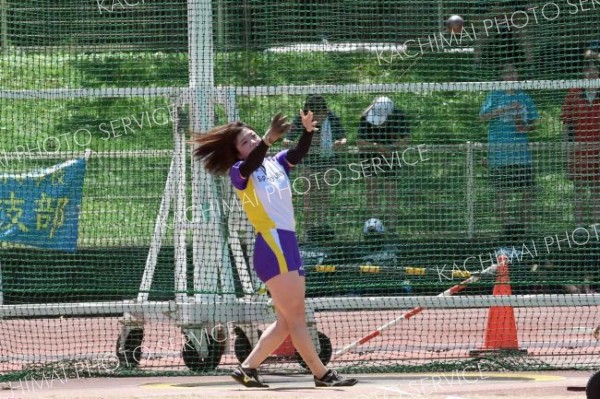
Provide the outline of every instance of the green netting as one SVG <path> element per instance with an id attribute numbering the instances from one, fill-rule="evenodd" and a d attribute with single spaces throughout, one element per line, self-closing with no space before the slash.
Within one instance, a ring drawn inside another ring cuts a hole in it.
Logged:
<path id="1" fill-rule="evenodd" d="M 247 353 L 274 316 L 265 290 L 252 269 L 253 233 L 226 179 L 209 177 L 190 159 L 189 132 L 240 119 L 265 132 L 274 113 L 283 112 L 293 120 L 312 94 L 324 97 L 329 114 L 320 131 L 340 143 L 315 140 L 310 154 L 291 174 L 300 251 L 306 268 L 310 327 L 323 359 L 334 367 L 354 371 L 537 370 L 598 367 L 592 333 L 598 322 L 600 187 L 600 84 L 597 73 L 600 49 L 600 2 L 314 1 L 24 1 L 2 0 L 0 10 L 0 379 L 11 379 L 111 375 L 225 372 Z M 489 297 L 498 287 L 494 274 L 498 254 L 508 255 L 518 348 L 495 346 L 498 352 L 474 355 L 486 348 L 485 336 L 503 327 L 496 318 L 490 328 Z M 387 136 L 374 136 L 368 129 L 367 107 L 382 95 L 393 102 L 396 118 L 386 115 Z M 283 345 L 265 362 L 265 370 L 306 371 L 294 351 Z M 84 180 L 60 178 L 68 169 L 45 170 L 71 160 L 83 162 Z M 335 353 L 394 319 L 396 323 L 379 336 L 340 354 Z M 451 33 L 444 23 L 454 13 L 464 18 L 463 30 Z M 481 115 L 517 101 L 520 107 L 485 120 Z M 456 286 L 461 291 L 446 301 L 426 302 Z M 508 64 L 516 67 L 515 83 L 502 82 Z M 511 134 L 512 126 L 534 122 L 532 131 Z M 417 305 L 427 307 L 407 320 L 397 318 Z M 294 144 L 277 143 L 272 153 Z"/>

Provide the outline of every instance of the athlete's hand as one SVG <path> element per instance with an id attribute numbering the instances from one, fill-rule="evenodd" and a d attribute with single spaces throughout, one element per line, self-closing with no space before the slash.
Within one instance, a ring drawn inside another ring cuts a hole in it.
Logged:
<path id="1" fill-rule="evenodd" d="M 267 145 L 271 145 L 277 141 L 291 128 L 291 124 L 287 121 L 287 116 L 282 115 L 281 113 L 278 113 L 272 118 L 270 126 L 265 135 L 263 139 Z"/>
<path id="2" fill-rule="evenodd" d="M 316 128 L 317 122 L 313 120 L 313 111 L 308 111 L 305 115 L 303 111 L 304 110 L 300 110 L 300 115 L 304 129 L 309 132 L 313 132 L 319 130 Z"/>

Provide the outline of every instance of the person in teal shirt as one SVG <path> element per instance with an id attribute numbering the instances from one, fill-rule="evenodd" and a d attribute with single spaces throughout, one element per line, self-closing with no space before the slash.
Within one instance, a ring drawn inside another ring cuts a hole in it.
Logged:
<path id="1" fill-rule="evenodd" d="M 534 201 L 534 181 L 532 167 L 532 155 L 529 146 L 528 134 L 535 129 L 539 115 L 533 100 L 524 92 L 520 90 L 495 90 L 488 95 L 480 110 L 481 119 L 488 122 L 488 166 L 496 198 L 497 213 L 502 221 L 505 235 L 509 237 L 526 232 L 526 226 L 531 225 L 531 213 L 528 206 Z M 517 81 L 519 75 L 513 63 L 506 63 L 501 70 L 501 78 L 505 81 Z M 507 209 L 507 201 L 513 194 L 518 192 L 520 203 L 514 210 Z M 516 217 L 511 220 L 512 214 Z"/>

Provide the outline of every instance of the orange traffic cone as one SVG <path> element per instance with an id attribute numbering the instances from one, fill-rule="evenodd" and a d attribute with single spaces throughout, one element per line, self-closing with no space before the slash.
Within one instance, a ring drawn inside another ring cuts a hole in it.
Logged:
<path id="1" fill-rule="evenodd" d="M 474 350 L 470 352 L 470 356 L 476 356 L 487 353 L 502 351 L 514 351 L 526 354 L 526 349 L 519 348 L 516 323 L 512 306 L 492 306 L 489 310 L 485 334 L 484 347 L 479 350 Z M 498 256 L 498 267 L 496 273 L 496 280 L 493 292 L 493 296 L 511 295 L 511 290 L 509 274 L 509 259 L 505 254 Z"/>

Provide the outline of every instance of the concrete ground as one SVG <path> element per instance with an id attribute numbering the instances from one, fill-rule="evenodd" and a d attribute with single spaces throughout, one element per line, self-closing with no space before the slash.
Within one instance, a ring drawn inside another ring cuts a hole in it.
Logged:
<path id="1" fill-rule="evenodd" d="M 60 379 L 58 375 L 56 379 L 40 381 L 26 380 L 8 383 L 1 383 L 0 398 L 51 398 L 70 399 L 87 398 L 102 399 L 165 398 L 179 399 L 188 398 L 221 398 L 226 399 L 255 398 L 298 398 L 389 399 L 412 398 L 473 399 L 512 398 L 516 399 L 545 398 L 559 399 L 572 398 L 587 398 L 583 389 L 592 372 L 569 371 L 563 372 L 491 373 L 431 373 L 409 374 L 374 374 L 356 375 L 360 380 L 356 386 L 344 388 L 315 388 L 310 375 L 264 375 L 265 382 L 271 386 L 267 389 L 250 389 L 240 386 L 228 376 L 166 377 L 104 378 Z M 569 386 L 580 390 L 568 390 Z"/>

